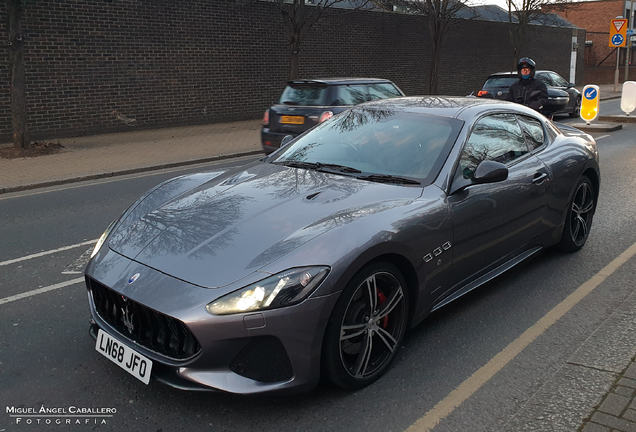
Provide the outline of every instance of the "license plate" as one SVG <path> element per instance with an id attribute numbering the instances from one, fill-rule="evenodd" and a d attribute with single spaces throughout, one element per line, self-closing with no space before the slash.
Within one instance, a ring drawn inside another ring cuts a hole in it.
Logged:
<path id="1" fill-rule="evenodd" d="M 152 361 L 141 354 L 135 351 L 124 344 L 113 338 L 103 330 L 99 329 L 95 349 L 116 364 L 147 385 L 150 379 L 152 365 Z"/>
<path id="2" fill-rule="evenodd" d="M 304 124 L 304 117 L 300 116 L 281 116 L 280 121 L 283 124 Z"/>

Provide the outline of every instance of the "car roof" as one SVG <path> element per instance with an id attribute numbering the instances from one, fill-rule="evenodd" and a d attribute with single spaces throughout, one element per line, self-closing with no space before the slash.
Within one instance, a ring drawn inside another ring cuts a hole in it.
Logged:
<path id="1" fill-rule="evenodd" d="M 516 71 L 507 71 L 505 72 L 500 72 L 491 74 L 488 78 L 499 76 L 505 76 L 516 75 L 519 73 Z M 535 73 L 544 73 L 548 72 L 555 73 L 555 72 L 547 70 L 536 70 Z"/>
<path id="2" fill-rule="evenodd" d="M 508 110 L 517 110 L 520 106 L 522 110 L 526 107 L 514 103 L 496 99 L 486 98 L 451 96 L 418 96 L 416 97 L 403 97 L 384 99 L 368 102 L 356 106 L 357 107 L 391 111 L 412 112 L 416 113 L 450 117 L 459 118 L 461 113 L 472 108 L 500 108 Z"/>
<path id="3" fill-rule="evenodd" d="M 304 79 L 297 79 L 288 81 L 288 85 L 295 84 L 313 84 L 311 83 L 326 85 L 336 85 L 357 84 L 380 83 L 392 83 L 389 79 L 375 78 L 370 78 L 348 77 L 336 77 L 334 78 L 326 78 Z"/>

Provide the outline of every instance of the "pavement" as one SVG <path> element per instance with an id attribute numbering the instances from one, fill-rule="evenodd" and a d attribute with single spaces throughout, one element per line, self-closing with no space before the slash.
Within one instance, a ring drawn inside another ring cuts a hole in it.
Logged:
<path id="1" fill-rule="evenodd" d="M 9 159 L 0 158 L 0 193 L 5 193 L 132 173 L 198 163 L 253 154 L 263 154 L 260 142 L 261 120 L 252 120 L 227 123 L 133 131 L 91 136 L 85 136 L 51 140 L 62 144 L 63 148 L 60 153 L 29 158 Z"/>
<path id="2" fill-rule="evenodd" d="M 229 123 L 144 130 L 52 140 L 62 144 L 63 148 L 60 153 L 36 157 L 13 159 L 0 159 L 0 194 L 152 170 L 250 155 L 263 155 L 260 140 L 261 120 L 250 120 Z M 616 332 L 623 334 L 623 346 L 610 348 L 607 342 L 595 342 L 593 336 L 585 343 L 599 346 L 600 358 L 608 350 L 620 351 L 620 355 L 611 357 L 616 363 L 601 370 L 606 372 L 592 397 L 584 399 L 583 406 L 570 414 L 579 420 L 575 428 L 572 423 L 560 428 L 553 422 L 547 430 L 542 419 L 546 416 L 562 416 L 569 408 L 554 414 L 555 405 L 548 394 L 543 397 L 539 394 L 532 397 L 532 417 L 538 421 L 535 428 L 531 420 L 526 421 L 523 430 L 541 430 L 595 432 L 636 431 L 636 364 L 634 360 L 636 341 L 636 316 L 636 305 L 627 312 L 633 314 L 624 322 L 626 316 L 619 314 L 602 325 L 607 330 L 599 329 L 595 334 L 611 333 L 613 325 Z M 563 386 L 559 386 L 559 380 L 570 386 L 571 377 L 555 375 L 543 389 L 557 388 L 552 396 L 560 394 Z M 620 98 L 621 94 L 614 92 L 614 85 L 600 85 L 600 100 Z M 572 367 L 580 362 L 567 364 Z M 11 146 L 8 142 L 0 146 Z"/>

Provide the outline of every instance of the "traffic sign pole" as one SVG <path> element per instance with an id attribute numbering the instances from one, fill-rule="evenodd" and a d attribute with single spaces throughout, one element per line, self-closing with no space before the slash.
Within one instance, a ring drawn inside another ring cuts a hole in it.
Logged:
<path id="1" fill-rule="evenodd" d="M 618 93 L 619 73 L 619 66 L 620 68 L 619 60 L 619 56 L 620 50 L 617 46 L 616 51 L 616 63 L 615 76 L 614 89 L 614 93 Z"/>
<path id="2" fill-rule="evenodd" d="M 633 34 L 633 30 L 629 29 L 627 29 L 626 34 L 626 49 L 625 70 L 625 75 L 624 82 L 628 82 L 629 78 L 629 69 L 631 56 L 630 54 L 632 42 L 631 43 L 631 38 Z"/>
<path id="3" fill-rule="evenodd" d="M 625 68 L 625 75 L 624 82 L 626 82 L 628 81 L 629 71 L 629 67 L 630 51 L 631 41 L 629 41 L 627 45 L 626 51 Z"/>
<path id="4" fill-rule="evenodd" d="M 609 47 L 616 48 L 616 58 L 617 56 L 616 64 L 615 79 L 614 92 L 618 92 L 619 70 L 620 64 L 619 59 L 620 47 L 626 46 L 627 32 L 627 19 L 622 19 L 624 18 L 620 17 L 611 21 L 609 39 Z"/>

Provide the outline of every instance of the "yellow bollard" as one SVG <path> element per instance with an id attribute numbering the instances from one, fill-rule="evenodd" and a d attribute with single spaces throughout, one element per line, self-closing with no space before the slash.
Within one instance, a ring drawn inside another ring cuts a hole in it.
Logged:
<path id="1" fill-rule="evenodd" d="M 597 118 L 598 114 L 599 104 L 599 87 L 595 85 L 586 85 L 583 90 L 583 94 L 580 113 L 580 116 L 586 123 L 588 125 Z"/>

